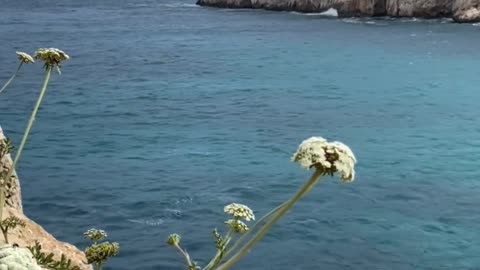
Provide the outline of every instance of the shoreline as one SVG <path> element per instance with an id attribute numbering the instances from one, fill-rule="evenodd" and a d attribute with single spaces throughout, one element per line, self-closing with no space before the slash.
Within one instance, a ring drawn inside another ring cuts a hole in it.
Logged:
<path id="1" fill-rule="evenodd" d="M 337 18 L 350 18 L 354 17 L 365 18 L 380 18 L 384 17 L 397 18 L 440 19 L 451 19 L 457 23 L 475 23 L 480 22 L 480 0 L 445 0 L 441 1 L 423 0 L 412 1 L 406 0 L 198 0 L 195 4 L 202 6 L 231 9 L 258 9 L 274 11 L 279 11 L 296 12 L 305 14 L 309 14 L 313 13 L 318 14 L 331 10 L 335 10 L 337 14 Z"/>

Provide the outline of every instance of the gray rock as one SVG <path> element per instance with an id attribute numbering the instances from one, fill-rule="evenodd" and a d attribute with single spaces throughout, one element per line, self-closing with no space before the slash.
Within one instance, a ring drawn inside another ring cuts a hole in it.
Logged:
<path id="1" fill-rule="evenodd" d="M 385 15 L 385 0 L 198 0 L 197 4 L 199 5 L 229 8 L 249 8 L 286 11 L 311 12 L 315 12 L 315 13 L 327 11 L 328 9 L 333 8 L 337 10 L 339 15 L 343 17 L 358 16 L 380 16 Z"/>
<path id="2" fill-rule="evenodd" d="M 390 16 L 401 17 L 414 17 L 429 18 L 450 17 L 452 14 L 452 10 L 453 0 L 386 0 L 386 14 Z"/>
<path id="3" fill-rule="evenodd" d="M 382 16 L 386 15 L 386 9 L 385 4 L 386 4 L 385 0 L 336 0 L 334 6 L 338 11 L 340 17 L 350 17 L 373 16 Z"/>
<path id="4" fill-rule="evenodd" d="M 223 8 L 252 8 L 251 1 L 252 0 L 198 0 L 196 5 L 200 5 L 209 6 Z"/>
<path id="5" fill-rule="evenodd" d="M 453 19 L 458 22 L 465 23 L 480 22 L 480 0 L 455 0 L 453 6 Z"/>
<path id="6" fill-rule="evenodd" d="M 339 17 L 381 16 L 406 17 L 434 18 L 445 17 L 453 17 L 458 22 L 475 22 L 480 21 L 480 0 L 198 0 L 197 5 L 211 6 L 225 8 L 249 8 L 273 10 L 285 11 L 314 12 L 314 13 L 323 12 L 331 8 L 337 10 Z"/>
<path id="7" fill-rule="evenodd" d="M 41 270 L 41 267 L 37 265 L 37 263 L 33 257 L 33 256 L 29 250 L 25 248 L 14 247 L 10 246 L 4 246 L 0 248 L 0 270 Z"/>

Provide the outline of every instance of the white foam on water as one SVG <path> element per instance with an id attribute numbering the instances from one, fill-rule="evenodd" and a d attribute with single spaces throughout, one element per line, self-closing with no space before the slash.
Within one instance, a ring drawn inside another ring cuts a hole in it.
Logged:
<path id="1" fill-rule="evenodd" d="M 336 9 L 332 8 L 331 8 L 326 11 L 319 14 L 321 14 L 325 16 L 339 17 L 338 16 L 338 11 Z"/>
<path id="2" fill-rule="evenodd" d="M 358 19 L 352 18 L 345 18 L 347 19 L 342 19 L 342 22 L 354 24 L 359 24 L 363 23 Z"/>
<path id="3" fill-rule="evenodd" d="M 296 11 L 290 12 L 293 14 L 305 16 L 316 16 L 333 17 L 338 17 L 338 13 L 336 9 L 332 8 L 331 8 L 326 11 L 318 13 L 308 13 L 294 12 Z"/>
<path id="4" fill-rule="evenodd" d="M 188 8 L 199 7 L 198 5 L 189 3 L 154 3 L 150 4 L 142 3 L 137 3 L 133 2 L 128 4 L 128 5 L 134 7 L 157 7 L 176 8 Z"/>
<path id="5" fill-rule="evenodd" d="M 129 222 L 135 223 L 143 225 L 152 226 L 159 226 L 165 223 L 166 222 L 162 219 L 128 219 Z"/>
<path id="6" fill-rule="evenodd" d="M 176 3 L 174 4 L 160 4 L 160 6 L 168 7 L 173 8 L 182 8 L 189 7 L 187 8 L 195 7 L 199 7 L 199 6 L 195 4 L 183 3 Z"/>

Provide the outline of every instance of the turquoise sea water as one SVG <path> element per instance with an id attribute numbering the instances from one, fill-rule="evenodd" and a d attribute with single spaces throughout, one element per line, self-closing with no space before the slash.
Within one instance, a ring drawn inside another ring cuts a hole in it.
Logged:
<path id="1" fill-rule="evenodd" d="M 210 232 L 215 227 L 222 228 L 223 206 L 231 202 L 247 203 L 260 216 L 287 198 L 309 177 L 309 173 L 290 163 L 290 156 L 303 139 L 315 135 L 343 141 L 352 147 L 358 158 L 357 181 L 351 185 L 342 185 L 328 178 L 298 204 L 235 269 L 422 270 L 480 270 L 480 183 L 480 109 L 478 45 L 480 41 L 480 26 L 457 25 L 445 20 L 426 21 L 407 19 L 333 19 L 282 12 L 197 8 L 192 1 L 169 0 L 41 1 L 3 0 L 0 12 L 0 81 L 5 81 L 16 66 L 15 50 L 33 51 L 39 47 L 60 47 L 73 57 L 64 67 L 62 76 L 54 76 L 19 169 L 26 213 L 60 239 L 84 247 L 83 232 L 92 226 L 109 231 L 110 240 L 121 242 L 121 255 L 107 265 L 106 269 L 183 269 L 183 260 L 164 243 L 167 235 L 174 232 L 182 233 L 184 246 L 202 265 L 214 252 Z M 0 124 L 17 145 L 41 84 L 43 74 L 39 65 L 25 67 L 18 79 L 0 98 Z"/>

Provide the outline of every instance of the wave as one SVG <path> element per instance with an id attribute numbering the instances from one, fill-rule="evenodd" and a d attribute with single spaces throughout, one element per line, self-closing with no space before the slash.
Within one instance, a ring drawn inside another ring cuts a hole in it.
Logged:
<path id="1" fill-rule="evenodd" d="M 152 226 L 159 226 L 165 223 L 166 222 L 162 219 L 128 219 L 129 222 L 135 223 L 143 225 Z"/>
<path id="2" fill-rule="evenodd" d="M 292 14 L 305 16 L 314 16 L 331 17 L 338 17 L 338 13 L 336 9 L 331 8 L 326 11 L 318 13 L 307 13 L 295 12 L 291 12 Z"/>
<path id="3" fill-rule="evenodd" d="M 389 24 L 386 22 L 382 22 L 382 20 L 374 20 L 362 18 L 345 18 L 347 19 L 342 19 L 342 22 L 346 23 L 355 24 L 373 25 L 380 26 L 385 26 Z"/>
<path id="4" fill-rule="evenodd" d="M 129 5 L 136 8 L 152 7 L 153 6 L 157 7 L 174 8 L 189 8 L 198 7 L 198 5 L 189 3 L 158 3 L 154 4 L 140 3 L 130 3 Z"/>
<path id="5" fill-rule="evenodd" d="M 352 18 L 348 18 L 346 19 L 342 19 L 342 22 L 346 23 L 355 24 L 362 24 L 363 22 L 359 20 L 361 19 Z"/>
<path id="6" fill-rule="evenodd" d="M 199 7 L 199 6 L 195 4 L 183 3 L 167 3 L 163 4 L 159 4 L 159 6 L 167 7 L 172 8 L 184 8 Z"/>
<path id="7" fill-rule="evenodd" d="M 209 156 L 216 155 L 219 153 L 215 152 L 207 151 L 188 149 L 169 149 L 171 150 L 166 150 L 165 153 L 169 156 Z"/>

